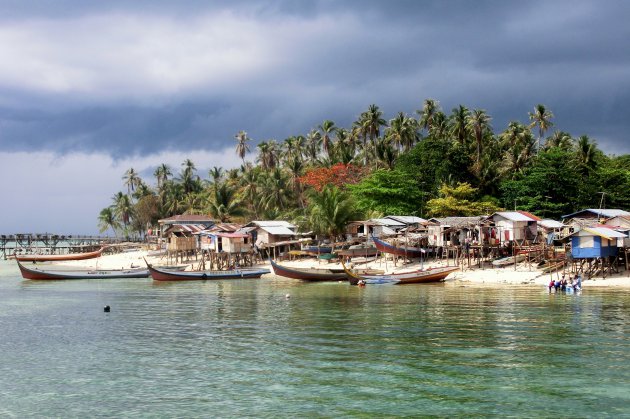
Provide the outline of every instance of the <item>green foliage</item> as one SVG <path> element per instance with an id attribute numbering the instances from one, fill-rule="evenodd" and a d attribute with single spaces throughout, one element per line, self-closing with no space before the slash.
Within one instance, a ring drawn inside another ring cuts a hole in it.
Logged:
<path id="1" fill-rule="evenodd" d="M 579 195 L 580 181 L 580 176 L 573 161 L 571 152 L 555 147 L 541 152 L 530 167 L 518 179 L 505 181 L 500 186 L 503 205 L 508 208 L 514 206 L 520 209 L 535 213 L 544 218 L 558 218 L 562 215 L 570 213 L 580 208 L 575 198 Z"/>
<path id="2" fill-rule="evenodd" d="M 418 189 L 416 180 L 408 174 L 401 171 L 393 170 L 377 170 L 356 185 L 349 185 L 349 189 L 354 197 L 357 207 L 364 214 L 370 211 L 377 211 L 385 214 L 398 215 L 413 215 L 419 213 L 421 197 L 422 197 L 421 191 Z"/>
<path id="3" fill-rule="evenodd" d="M 309 205 L 306 211 L 308 215 L 307 222 L 311 230 L 317 234 L 334 238 L 344 232 L 347 224 L 351 221 L 355 220 L 357 216 L 357 212 L 349 194 L 334 186 L 328 185 L 320 192 L 315 190 L 311 190 L 309 198 Z"/>
<path id="4" fill-rule="evenodd" d="M 440 197 L 432 199 L 427 202 L 427 210 L 430 215 L 435 217 L 458 216 L 471 216 L 492 213 L 500 209 L 494 200 L 490 199 L 475 200 L 478 190 L 477 188 L 473 188 L 469 183 L 460 183 L 453 187 L 443 183 L 439 191 Z"/>

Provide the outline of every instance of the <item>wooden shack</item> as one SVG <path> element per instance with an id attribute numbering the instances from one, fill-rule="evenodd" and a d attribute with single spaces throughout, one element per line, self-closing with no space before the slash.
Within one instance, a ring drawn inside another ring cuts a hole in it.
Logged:
<path id="1" fill-rule="evenodd" d="M 514 241 L 520 244 L 524 242 L 532 242 L 536 241 L 538 230 L 538 222 L 540 218 L 524 211 L 506 211 L 493 213 L 489 218 L 493 223 L 494 236 L 498 243 L 503 245 Z"/>

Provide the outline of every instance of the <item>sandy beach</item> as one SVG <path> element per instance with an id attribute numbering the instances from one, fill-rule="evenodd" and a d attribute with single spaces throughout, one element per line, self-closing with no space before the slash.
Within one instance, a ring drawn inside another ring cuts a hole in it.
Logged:
<path id="1" fill-rule="evenodd" d="M 520 285 L 543 286 L 549 283 L 552 275 L 541 271 L 524 263 L 516 266 L 510 266 L 499 268 L 467 268 L 453 273 L 445 280 L 450 283 L 460 283 L 468 285 Z M 174 264 L 167 260 L 165 256 L 148 256 L 149 252 L 145 250 L 127 252 L 104 255 L 97 259 L 64 262 L 64 265 L 77 267 L 109 269 L 139 267 L 144 266 L 144 258 L 151 264 L 160 265 Z M 397 273 L 417 270 L 423 268 L 447 266 L 445 261 L 428 261 L 403 264 L 399 261 L 395 266 L 392 260 L 381 258 L 365 263 L 356 264 L 356 267 L 375 269 L 390 273 Z M 583 280 L 583 287 L 617 287 L 630 288 L 630 271 L 623 271 L 605 278 L 599 277 Z M 342 268 L 340 263 L 330 263 L 312 258 L 305 258 L 297 260 L 282 261 L 282 265 L 301 268 Z M 199 263 L 193 259 L 187 262 L 176 264 L 189 265 L 188 269 L 196 269 Z M 267 261 L 257 266 L 270 268 Z M 562 273 L 553 273 L 553 279 Z"/>

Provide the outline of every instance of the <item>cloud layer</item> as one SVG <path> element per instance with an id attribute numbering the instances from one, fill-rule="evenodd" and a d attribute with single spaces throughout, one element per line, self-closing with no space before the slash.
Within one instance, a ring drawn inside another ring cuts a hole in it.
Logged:
<path id="1" fill-rule="evenodd" d="M 555 126 L 576 136 L 588 133 L 607 153 L 629 153 L 630 110 L 630 55 L 628 51 L 630 3 L 618 1 L 495 2 L 433 1 L 268 1 L 166 2 L 142 0 L 136 1 L 81 2 L 74 0 L 43 2 L 0 1 L 0 135 L 0 152 L 12 161 L 35 151 L 77 162 L 75 171 L 96 164 L 90 157 L 95 154 L 103 165 L 177 152 L 181 157 L 200 150 L 224 152 L 223 162 L 233 159 L 234 134 L 243 129 L 256 141 L 304 133 L 329 118 L 346 127 L 373 102 L 380 106 L 388 119 L 400 111 L 413 113 L 426 97 L 436 98 L 447 112 L 459 104 L 487 110 L 493 117 L 492 126 L 499 133 L 511 119 L 526 121 L 528 112 L 539 102 L 555 113 Z M 117 183 L 126 166 L 113 176 Z M 108 188 L 98 196 L 108 196 Z"/>

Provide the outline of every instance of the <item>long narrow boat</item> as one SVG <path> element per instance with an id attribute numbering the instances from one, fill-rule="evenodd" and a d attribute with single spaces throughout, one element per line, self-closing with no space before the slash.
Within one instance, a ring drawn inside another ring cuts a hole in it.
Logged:
<path id="1" fill-rule="evenodd" d="M 520 254 L 519 254 L 515 256 L 510 256 L 502 258 L 496 259 L 491 262 L 493 266 L 498 267 L 502 267 L 512 265 L 519 262 L 523 261 L 526 259 L 526 255 Z"/>
<path id="2" fill-rule="evenodd" d="M 203 271 L 178 271 L 160 268 L 150 265 L 152 264 L 147 263 L 149 272 L 152 278 L 157 281 L 180 281 L 203 280 L 243 279 L 259 278 L 264 274 L 270 273 L 270 271 L 266 269 L 240 269 L 221 271 L 213 271 L 209 270 Z"/>
<path id="3" fill-rule="evenodd" d="M 377 255 L 378 251 L 377 247 L 358 247 L 352 248 L 352 247 L 348 249 L 344 249 L 336 251 L 337 255 L 345 257 L 368 257 Z"/>
<path id="4" fill-rule="evenodd" d="M 359 274 L 346 268 L 345 264 L 342 261 L 342 264 L 351 284 L 356 285 L 361 279 L 365 283 L 382 283 L 389 282 L 397 284 L 425 283 L 434 282 L 439 282 L 443 280 L 451 273 L 460 269 L 455 266 L 451 266 L 434 268 L 430 268 L 426 270 L 422 270 L 402 273 L 375 275 Z"/>
<path id="5" fill-rule="evenodd" d="M 18 261 L 18 265 L 23 278 L 33 280 L 65 280 L 88 279 L 132 278 L 149 278 L 149 271 L 144 268 L 118 269 L 75 269 L 71 270 L 53 269 L 43 269 L 33 266 L 26 266 Z"/>
<path id="6" fill-rule="evenodd" d="M 375 237 L 371 237 L 375 245 L 375 246 L 380 252 L 385 253 L 393 254 L 399 256 L 410 258 L 422 258 L 425 252 L 421 249 L 416 247 L 397 247 Z"/>
<path id="7" fill-rule="evenodd" d="M 346 273 L 342 271 L 341 272 L 328 269 L 317 269 L 311 268 L 309 269 L 288 267 L 280 265 L 274 261 L 270 259 L 270 262 L 273 270 L 276 275 L 299 280 L 315 282 L 326 281 L 333 281 L 346 280 Z"/>
<path id="8" fill-rule="evenodd" d="M 80 253 L 62 254 L 56 255 L 52 254 L 46 255 L 35 254 L 15 255 L 15 259 L 21 262 L 33 262 L 56 261 L 62 261 L 83 260 L 95 258 L 100 257 L 102 253 L 108 246 L 105 246 L 95 251 Z"/>

